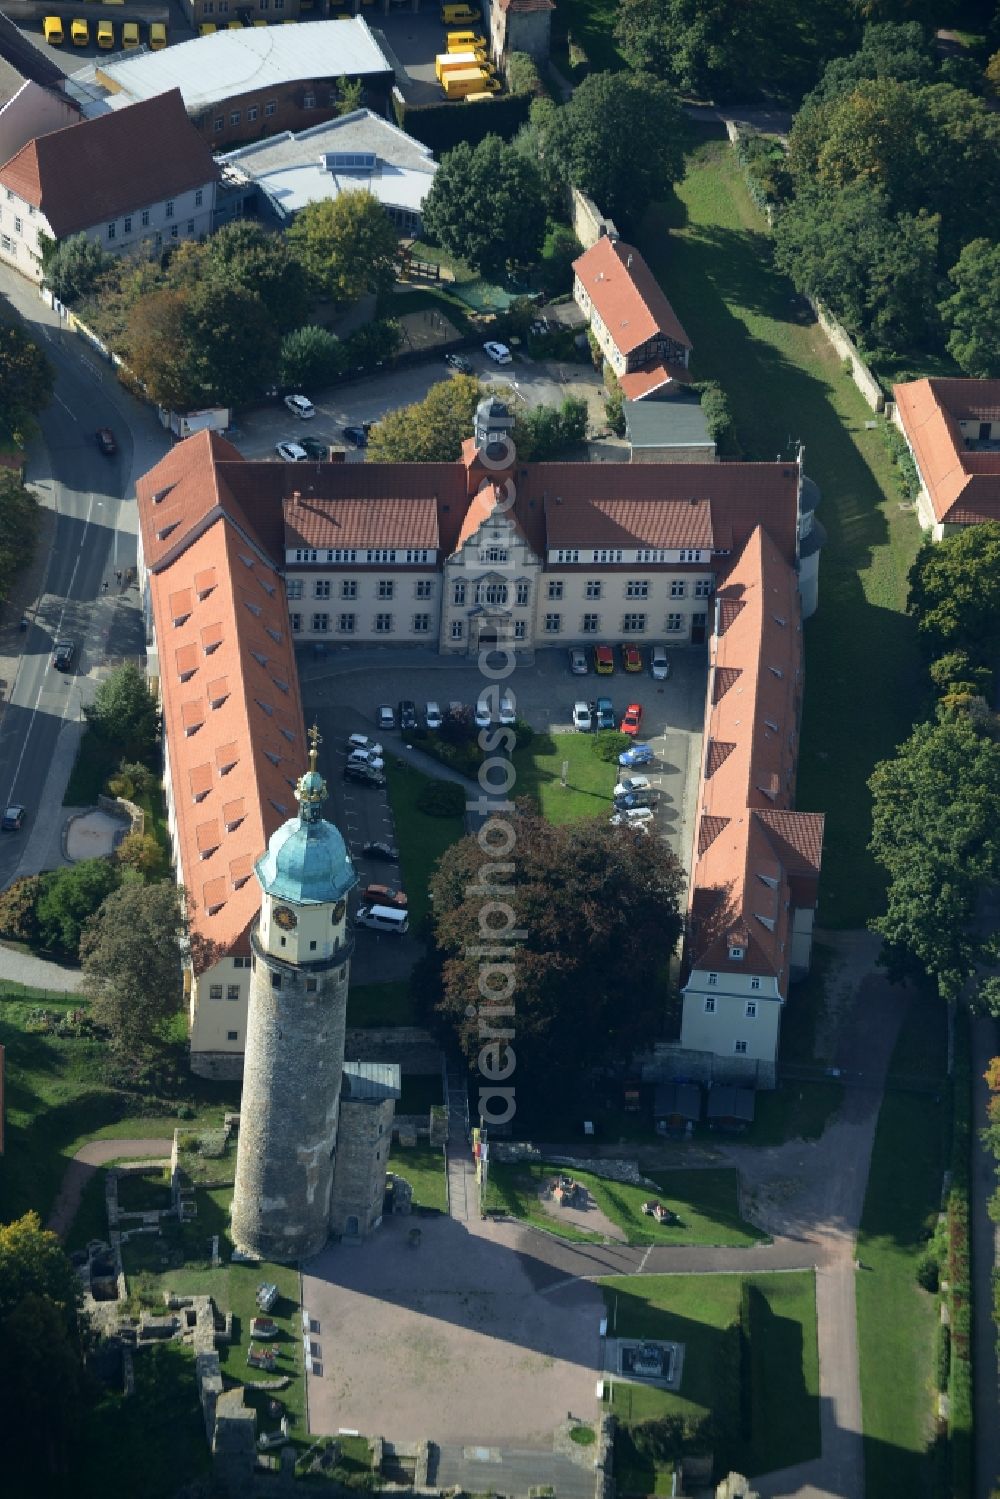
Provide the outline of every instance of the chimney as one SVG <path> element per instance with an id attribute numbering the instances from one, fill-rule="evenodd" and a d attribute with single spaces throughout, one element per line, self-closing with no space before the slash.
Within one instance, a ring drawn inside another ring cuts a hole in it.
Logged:
<path id="1" fill-rule="evenodd" d="M 626 264 L 626 269 L 630 269 L 632 264 L 632 260 L 633 258 L 630 252 L 627 257 Z"/>
<path id="2" fill-rule="evenodd" d="M 291 498 L 294 506 L 299 508 L 301 505 L 301 492 L 297 489 L 292 492 Z"/>

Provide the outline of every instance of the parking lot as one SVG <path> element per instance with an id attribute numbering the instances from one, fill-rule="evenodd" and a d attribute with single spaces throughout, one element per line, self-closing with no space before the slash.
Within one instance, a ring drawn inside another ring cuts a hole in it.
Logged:
<path id="1" fill-rule="evenodd" d="M 433 356 L 418 364 L 360 379 L 322 391 L 303 391 L 316 408 L 316 417 L 302 421 L 291 414 L 280 400 L 241 414 L 231 436 L 236 447 L 249 459 L 275 458 L 275 445 L 281 441 L 296 441 L 304 435 L 346 450 L 347 461 L 364 461 L 365 454 L 344 441 L 343 428 L 374 421 L 399 408 L 423 400 L 433 385 L 453 375 L 441 356 Z M 532 361 L 521 355 L 513 365 L 499 368 L 477 346 L 463 351 L 473 366 L 473 373 L 482 381 L 509 393 L 513 403 L 531 407 L 541 405 L 560 406 L 569 395 L 587 400 L 592 425 L 599 425 L 603 415 L 602 381 L 590 365 L 552 361 Z"/>
<path id="2" fill-rule="evenodd" d="M 639 768 L 661 795 L 654 826 L 684 866 L 689 868 L 702 737 L 706 665 L 704 649 L 682 648 L 670 652 L 671 673 L 667 682 L 655 682 L 648 673 L 648 646 L 643 652 L 644 672 L 625 675 L 618 666 L 613 676 L 571 676 L 566 649 L 538 651 L 532 664 L 519 665 L 503 686 L 514 694 L 518 714 L 539 731 L 572 732 L 574 703 L 610 696 L 618 720 L 633 701 L 643 708 L 640 741 L 653 747 L 655 764 Z M 410 755 L 398 731 L 376 731 L 377 706 L 413 699 L 421 715 L 428 699 L 445 709 L 453 700 L 474 706 L 486 683 L 474 661 L 441 657 L 426 649 L 353 650 L 348 647 L 320 656 L 305 648 L 300 653 L 300 678 L 308 722 L 315 717 L 325 738 L 324 761 L 330 779 L 332 803 L 328 813 L 344 831 L 353 856 L 367 839 L 391 837 L 391 817 L 385 792 L 342 782 L 346 737 L 353 732 L 367 733 L 404 758 Z M 385 971 L 381 956 L 389 946 L 386 962 L 407 972 L 413 957 L 413 938 L 359 934 L 357 982 L 374 982 L 401 975 Z M 362 879 L 393 883 L 394 867 L 361 860 Z M 377 949 L 371 975 L 365 971 L 365 953 Z M 614 783 L 614 767 L 608 766 L 608 796 Z"/>

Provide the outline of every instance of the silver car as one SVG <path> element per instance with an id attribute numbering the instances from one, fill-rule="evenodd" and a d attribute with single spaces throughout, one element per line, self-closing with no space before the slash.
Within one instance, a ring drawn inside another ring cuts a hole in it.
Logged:
<path id="1" fill-rule="evenodd" d="M 436 702 L 428 701 L 425 707 L 425 725 L 428 730 L 435 730 L 440 729 L 443 719 L 440 707 Z"/>
<path id="2" fill-rule="evenodd" d="M 315 417 L 315 407 L 306 397 L 300 394 L 289 394 L 284 399 L 285 406 L 292 414 L 301 419 L 309 419 Z"/>
<path id="3" fill-rule="evenodd" d="M 581 700 L 575 703 L 573 709 L 573 727 L 580 732 L 588 732 L 592 729 L 593 717 L 592 712 L 589 704 Z"/>
<path id="4" fill-rule="evenodd" d="M 668 679 L 670 674 L 670 662 L 668 653 L 665 647 L 661 645 L 651 647 L 650 658 L 650 671 L 654 680 L 663 681 Z"/>
<path id="5" fill-rule="evenodd" d="M 572 648 L 569 652 L 569 667 L 571 674 L 578 675 L 587 675 L 589 670 L 586 653 L 582 648 Z"/>

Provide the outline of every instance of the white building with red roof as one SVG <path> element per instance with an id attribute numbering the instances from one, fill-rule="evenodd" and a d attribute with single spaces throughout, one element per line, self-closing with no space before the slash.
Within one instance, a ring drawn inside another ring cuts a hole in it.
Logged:
<path id="1" fill-rule="evenodd" d="M 921 486 L 917 504 L 919 523 L 936 541 L 970 524 L 1000 520 L 1000 380 L 927 378 L 894 386 L 894 420 L 904 436 L 916 466 Z"/>
<path id="2" fill-rule="evenodd" d="M 574 263 L 574 299 L 589 321 L 590 327 L 627 400 L 642 400 L 656 394 L 661 396 L 689 381 L 688 367 L 693 345 L 640 251 L 614 236 L 604 235 Z"/>

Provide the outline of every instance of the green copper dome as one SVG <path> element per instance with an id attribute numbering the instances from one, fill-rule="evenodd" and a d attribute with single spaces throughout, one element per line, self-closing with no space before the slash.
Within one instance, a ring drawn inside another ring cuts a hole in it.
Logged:
<path id="1" fill-rule="evenodd" d="M 270 838 L 267 852 L 256 862 L 255 871 L 263 890 L 272 897 L 306 904 L 336 902 L 359 882 L 340 830 L 321 817 L 321 808 L 327 797 L 326 784 L 316 767 L 319 737 L 315 727 L 311 732 L 310 768 L 299 780 L 295 795 L 300 807 L 299 815 L 282 825 Z"/>

